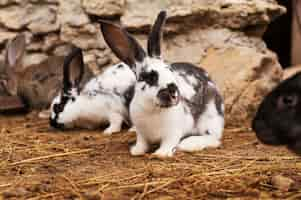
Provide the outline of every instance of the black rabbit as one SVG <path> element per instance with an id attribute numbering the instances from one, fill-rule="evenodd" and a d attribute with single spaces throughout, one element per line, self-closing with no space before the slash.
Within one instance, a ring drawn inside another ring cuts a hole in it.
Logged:
<path id="1" fill-rule="evenodd" d="M 292 77 L 285 80 L 281 83 L 272 91 L 266 96 L 259 107 L 256 115 L 252 123 L 252 127 L 260 141 L 266 144 L 273 145 L 286 145 L 292 150 L 297 153 L 301 155 L 301 72 L 299 72 L 292 76 Z"/>

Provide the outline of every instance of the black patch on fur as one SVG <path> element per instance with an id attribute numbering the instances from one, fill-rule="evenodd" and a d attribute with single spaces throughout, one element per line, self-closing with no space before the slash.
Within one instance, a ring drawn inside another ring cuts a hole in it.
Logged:
<path id="1" fill-rule="evenodd" d="M 61 103 L 55 104 L 53 106 L 53 110 L 56 115 L 57 115 L 62 112 L 63 112 L 64 108 L 68 101 L 69 101 L 70 97 L 63 95 L 62 96 L 60 102 Z"/>
<path id="2" fill-rule="evenodd" d="M 159 75 L 157 71 L 151 70 L 150 72 L 142 71 L 139 75 L 138 83 L 139 82 L 145 82 L 150 86 L 158 86 Z"/>
<path id="3" fill-rule="evenodd" d="M 191 84 L 189 80 L 186 78 L 189 76 L 191 76 L 195 78 L 201 85 L 203 82 L 207 82 L 211 81 L 210 77 L 207 76 L 207 72 L 203 69 L 192 64 L 188 63 L 182 63 L 178 62 L 180 63 L 172 63 L 171 66 L 172 71 L 176 71 L 177 72 L 190 84 Z M 198 85 L 192 85 L 196 88 L 198 88 L 200 86 Z"/>
<path id="4" fill-rule="evenodd" d="M 140 89 L 143 91 L 145 90 L 146 86 L 147 85 L 142 85 L 144 86 Z"/>
<path id="5" fill-rule="evenodd" d="M 55 117 L 54 118 L 50 118 L 50 125 L 55 128 L 63 128 L 63 124 L 59 124 L 57 121 L 59 117 L 59 114 L 64 111 L 65 106 L 71 98 L 72 101 L 72 97 L 67 95 L 62 94 L 64 95 L 61 96 L 60 103 L 54 104 L 53 107 L 53 112 L 55 113 Z"/>
<path id="6" fill-rule="evenodd" d="M 119 69 L 123 68 L 125 66 L 122 64 L 120 64 L 116 67 Z"/>
<path id="7" fill-rule="evenodd" d="M 216 93 L 215 96 L 215 103 L 217 110 L 219 114 L 219 115 L 224 116 L 224 112 L 222 108 L 223 103 L 223 99 L 220 94 Z"/>

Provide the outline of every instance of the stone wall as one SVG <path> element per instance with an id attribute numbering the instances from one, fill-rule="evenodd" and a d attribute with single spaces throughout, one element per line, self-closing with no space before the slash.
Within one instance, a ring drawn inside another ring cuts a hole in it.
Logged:
<path id="1" fill-rule="evenodd" d="M 282 72 L 276 56 L 267 49 L 261 37 L 270 22 L 285 12 L 285 8 L 281 7 L 273 0 L 151 0 L 7 0 L 0 0 L 0 37 L 1 55 L 4 55 L 5 42 L 20 32 L 25 32 L 28 44 L 25 65 L 37 63 L 51 55 L 65 55 L 72 44 L 84 49 L 85 61 L 95 71 L 118 61 L 106 46 L 100 33 L 98 19 L 108 19 L 122 24 L 145 45 L 146 35 L 159 10 L 164 9 L 168 10 L 168 18 L 165 30 L 165 40 L 163 46 L 165 58 L 170 61 L 186 61 L 201 65 L 209 71 L 214 80 L 216 80 L 225 98 L 227 115 L 232 117 L 227 120 L 228 125 L 240 124 L 250 118 L 262 96 L 280 80 Z"/>

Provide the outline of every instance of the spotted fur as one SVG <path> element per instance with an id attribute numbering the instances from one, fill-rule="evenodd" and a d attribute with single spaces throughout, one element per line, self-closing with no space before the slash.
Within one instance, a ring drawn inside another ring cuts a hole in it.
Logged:
<path id="1" fill-rule="evenodd" d="M 50 124 L 54 127 L 63 129 L 76 127 L 94 129 L 104 125 L 109 124 L 109 126 L 104 132 L 105 134 L 109 134 L 120 131 L 122 123 L 130 123 L 128 111 L 129 109 L 129 103 L 133 96 L 133 86 L 136 80 L 134 74 L 125 63 L 121 63 L 108 68 L 101 74 L 91 79 L 81 90 L 78 86 L 81 81 L 83 71 L 82 54 L 80 49 L 76 49 L 65 59 L 64 78 L 64 86 L 61 93 L 53 101 L 51 108 L 52 113 L 51 114 Z M 70 61 L 79 58 L 80 63 L 75 63 L 73 64 L 75 68 L 79 68 L 73 77 L 74 81 L 70 80 L 72 71 L 70 65 Z"/>
<path id="2" fill-rule="evenodd" d="M 174 63 L 170 64 L 161 59 L 160 41 L 162 37 L 162 28 L 165 22 L 166 16 L 166 12 L 162 11 L 158 16 L 149 36 L 147 50 L 147 54 L 133 37 L 122 28 L 105 21 L 101 22 L 102 32 L 106 41 L 116 56 L 129 65 L 136 75 L 137 79 L 135 87 L 135 93 L 130 105 L 130 113 L 131 119 L 137 131 L 137 140 L 135 145 L 131 147 L 130 151 L 132 155 L 141 155 L 145 153 L 149 150 L 150 144 L 159 143 L 160 147 L 156 150 L 154 154 L 161 157 L 172 156 L 175 150 L 178 149 L 185 151 L 196 151 L 208 147 L 216 147 L 220 145 L 224 125 L 223 108 L 223 103 L 222 98 L 215 85 L 204 70 L 188 63 Z"/>

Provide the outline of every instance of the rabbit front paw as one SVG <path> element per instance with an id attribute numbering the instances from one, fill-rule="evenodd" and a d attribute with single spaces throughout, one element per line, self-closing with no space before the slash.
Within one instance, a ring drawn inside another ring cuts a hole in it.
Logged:
<path id="1" fill-rule="evenodd" d="M 163 158 L 168 157 L 172 157 L 175 152 L 176 148 L 161 148 L 161 147 L 155 151 L 152 155 L 156 157 Z"/>

